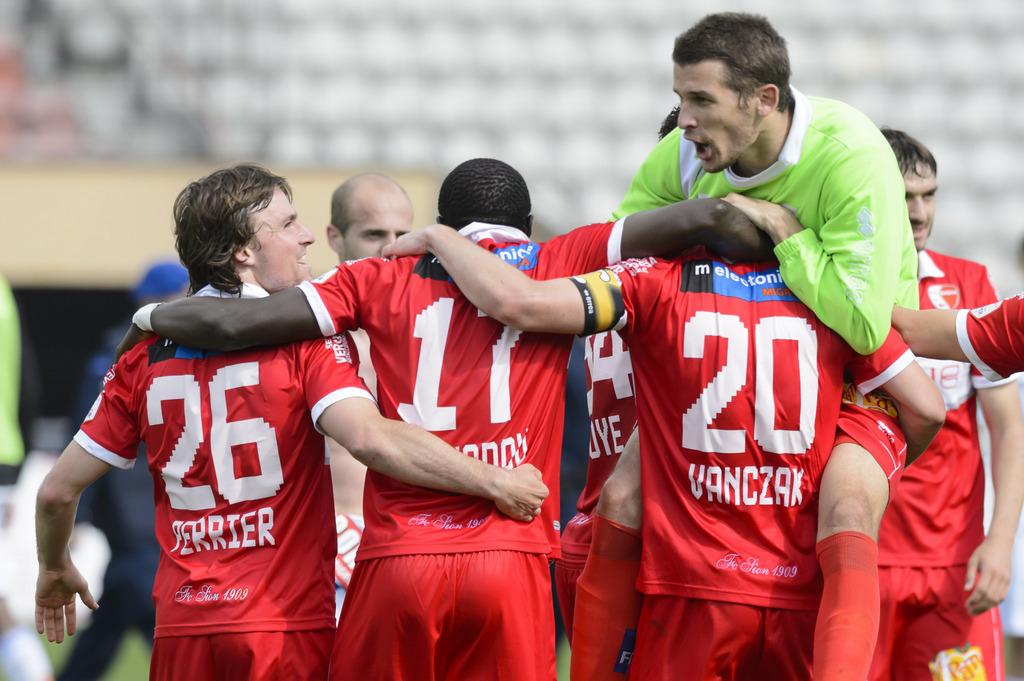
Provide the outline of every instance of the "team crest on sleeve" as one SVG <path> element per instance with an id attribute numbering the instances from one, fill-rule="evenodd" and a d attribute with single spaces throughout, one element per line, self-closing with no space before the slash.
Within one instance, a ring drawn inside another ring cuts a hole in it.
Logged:
<path id="1" fill-rule="evenodd" d="M 324 340 L 325 347 L 331 350 L 334 355 L 336 363 L 341 364 L 345 363 L 352 364 L 351 351 L 345 334 L 338 334 Z"/>
<path id="2" fill-rule="evenodd" d="M 977 646 L 968 644 L 961 648 L 954 648 L 941 651 L 928 666 L 930 670 L 933 681 L 986 681 L 987 677 L 981 649 Z"/>
<path id="3" fill-rule="evenodd" d="M 961 296 L 959 287 L 954 284 L 946 283 L 944 284 L 935 284 L 928 286 L 927 293 L 932 304 L 936 309 L 955 309 L 959 307 Z"/>
<path id="4" fill-rule="evenodd" d="M 88 412 L 83 421 L 83 422 L 87 422 L 92 420 L 96 415 L 101 404 L 102 398 L 103 396 L 102 391 L 97 397 Z"/>
<path id="5" fill-rule="evenodd" d="M 978 319 L 980 319 L 986 316 L 1000 307 L 1003 301 L 998 301 L 987 305 L 972 309 L 971 311 L 971 315 Z"/>

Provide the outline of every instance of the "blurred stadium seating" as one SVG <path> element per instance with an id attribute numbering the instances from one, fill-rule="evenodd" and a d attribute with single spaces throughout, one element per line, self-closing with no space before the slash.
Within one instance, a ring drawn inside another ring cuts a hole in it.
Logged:
<path id="1" fill-rule="evenodd" d="M 672 105 L 669 57 L 673 36 L 719 2 L 695 6 L 659 1 L 433 0 L 331 1 L 205 0 L 6 0 L 0 13 L 0 99 L 21 111 L 16 135 L 0 124 L 0 159 L 99 158 L 130 162 L 257 159 L 273 166 L 426 170 L 439 174 L 470 155 L 498 155 L 521 169 L 536 192 L 536 210 L 562 229 L 604 217 L 620 197 L 633 170 L 653 142 L 658 123 Z M 1016 0 L 811 1 L 761 2 L 738 0 L 727 7 L 766 13 L 790 42 L 795 84 L 805 92 L 848 100 L 882 124 L 904 127 L 930 144 L 940 158 L 942 186 L 936 246 L 990 263 L 1003 287 L 1020 287 L 1004 254 L 1024 226 L 1024 169 L 1014 158 L 1024 141 L 1024 118 L 1016 115 L 1024 79 L 1024 6 Z M 15 54 L 25 75 L 18 80 Z"/>

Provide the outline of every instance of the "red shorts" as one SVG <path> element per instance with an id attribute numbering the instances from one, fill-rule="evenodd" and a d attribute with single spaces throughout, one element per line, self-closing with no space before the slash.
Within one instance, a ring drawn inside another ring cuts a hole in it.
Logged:
<path id="1" fill-rule="evenodd" d="M 332 656 L 331 679 L 338 681 L 485 681 L 489 680 L 554 681 L 556 677 L 554 626 L 547 556 L 506 550 L 455 554 L 428 554 L 385 557 L 357 562 L 347 595 Z"/>
<path id="2" fill-rule="evenodd" d="M 964 607 L 968 594 L 963 588 L 967 566 L 930 568 L 880 566 L 879 573 L 881 602 L 879 635 L 869 677 L 873 681 L 928 681 L 933 678 L 929 665 L 933 664 L 939 671 L 938 679 L 964 679 L 981 678 L 967 673 L 968 668 L 973 674 L 982 665 L 988 681 L 1003 681 L 1002 630 L 997 607 L 976 617 L 970 616 Z"/>
<path id="3" fill-rule="evenodd" d="M 562 534 L 561 557 L 555 561 L 554 574 L 556 593 L 560 612 L 568 640 L 571 645 L 577 580 L 584 569 L 591 541 L 592 525 L 588 516 L 578 513 L 567 524 Z"/>
<path id="4" fill-rule="evenodd" d="M 886 476 L 889 482 L 889 500 L 893 499 L 906 461 L 907 446 L 904 434 L 896 419 L 885 413 L 874 409 L 866 408 L 844 402 L 841 407 L 837 427 L 837 432 L 834 446 L 846 443 L 853 443 L 865 449 L 873 458 Z"/>
<path id="5" fill-rule="evenodd" d="M 250 681 L 292 681 L 296 679 L 327 679 L 331 649 L 335 636 L 334 629 L 303 631 L 227 633 L 211 635 L 159 637 L 154 640 L 150 665 L 150 681 Z"/>
<path id="6" fill-rule="evenodd" d="M 812 675 L 812 653 L 816 612 L 777 609 L 675 596 L 646 595 L 642 609 L 634 654 L 629 671 L 629 678 L 650 681 L 674 681 L 681 679 L 717 681 L 756 679 L 760 681 L 789 681 L 810 680 Z"/>

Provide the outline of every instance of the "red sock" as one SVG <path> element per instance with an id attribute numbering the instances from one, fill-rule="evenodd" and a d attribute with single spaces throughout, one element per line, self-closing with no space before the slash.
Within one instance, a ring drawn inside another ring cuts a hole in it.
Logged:
<path id="1" fill-rule="evenodd" d="M 848 531 L 832 535 L 817 543 L 816 551 L 825 582 L 815 628 L 813 666 L 814 681 L 863 681 L 867 677 L 879 628 L 879 589 L 876 542 L 863 533 Z"/>
<path id="2" fill-rule="evenodd" d="M 622 681 L 631 657 L 643 597 L 635 588 L 640 564 L 641 548 L 640 531 L 619 524 L 594 513 L 592 543 L 585 567 L 577 583 L 572 651 L 571 674 L 572 681 Z"/>

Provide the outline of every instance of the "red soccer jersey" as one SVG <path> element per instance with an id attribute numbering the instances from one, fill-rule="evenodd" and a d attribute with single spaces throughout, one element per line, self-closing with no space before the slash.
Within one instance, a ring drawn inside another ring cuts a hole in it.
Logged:
<path id="1" fill-rule="evenodd" d="M 125 354 L 108 375 L 102 392 L 74 439 L 89 452 L 113 466 L 132 467 L 140 441 L 146 445 L 147 463 L 154 477 L 155 529 L 162 553 L 154 585 L 157 637 L 237 632 L 303 630 L 335 627 L 333 571 L 336 548 L 331 482 L 323 438 L 313 424 L 329 405 L 349 397 L 372 398 L 356 374 L 356 360 L 344 335 L 326 339 L 222 354 L 197 351 L 160 339 L 146 341 Z"/>
<path id="2" fill-rule="evenodd" d="M 956 323 L 958 341 L 964 353 L 989 380 L 998 380 L 1024 370 L 1024 293 L 995 304 L 958 312 Z"/>
<path id="3" fill-rule="evenodd" d="M 636 383 L 642 461 L 643 507 L 643 555 L 639 585 L 644 593 L 675 595 L 789 609 L 817 609 L 821 580 L 815 553 L 818 485 L 834 441 L 845 367 L 863 391 L 873 389 L 906 366 L 908 351 L 895 331 L 876 354 L 861 358 L 796 299 L 782 281 L 777 264 L 727 264 L 696 252 L 670 262 L 651 259 L 625 261 L 620 267 L 627 318 L 622 333 L 629 344 Z"/>
<path id="4" fill-rule="evenodd" d="M 945 424 L 924 454 L 904 472 L 898 492 L 886 510 L 879 533 L 879 564 L 930 567 L 964 564 L 983 539 L 984 497 L 984 471 L 978 437 L 976 389 L 994 385 L 968 363 L 920 358 L 918 362 L 933 379 L 943 396 L 947 411 Z M 921 310 L 979 306 L 994 302 L 997 298 L 985 268 L 981 264 L 925 250 L 919 254 L 919 293 Z"/>
<path id="5" fill-rule="evenodd" d="M 485 316 L 466 300 L 434 257 L 428 256 L 393 260 L 374 258 L 346 263 L 314 282 L 301 285 L 325 335 L 356 326 L 366 330 L 371 340 L 371 357 L 378 377 L 378 398 L 382 413 L 428 429 L 465 454 L 495 465 L 514 467 L 528 462 L 538 468 L 551 492 L 538 519 L 530 523 L 517 522 L 500 513 L 492 502 L 481 498 L 437 492 L 408 485 L 370 471 L 367 476 L 364 504 L 365 529 L 358 559 L 404 554 L 447 553 L 503 549 L 559 555 L 558 482 L 567 365 L 572 337 L 519 332 Z M 600 268 L 616 258 L 615 222 L 583 227 L 543 244 L 526 241 L 521 231 L 474 224 L 461 231 L 535 279 L 556 278 Z"/>

